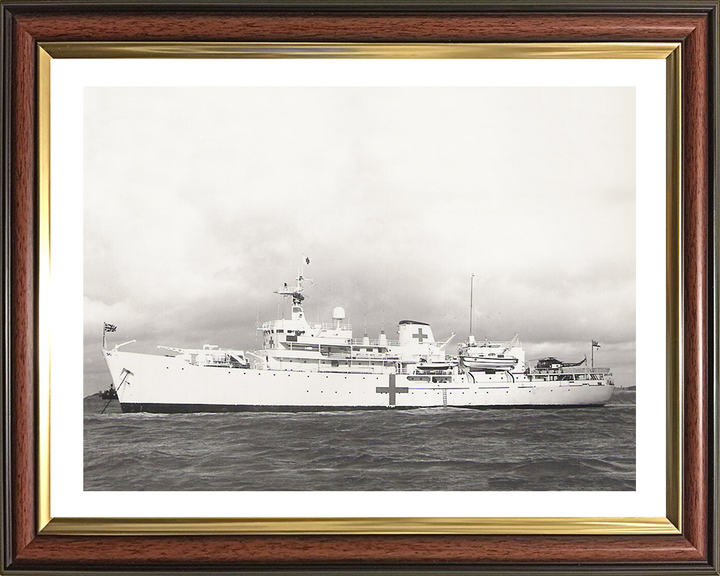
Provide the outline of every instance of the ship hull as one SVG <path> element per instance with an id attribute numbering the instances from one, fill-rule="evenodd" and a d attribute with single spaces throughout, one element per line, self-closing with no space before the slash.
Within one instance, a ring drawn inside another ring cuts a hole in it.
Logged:
<path id="1" fill-rule="evenodd" d="M 400 409 L 437 407 L 492 408 L 574 406 L 597 406 L 605 404 L 611 397 L 614 387 L 603 380 L 564 382 L 537 382 L 523 376 L 513 377 L 505 373 L 476 375 L 468 380 L 463 375 L 451 377 L 427 375 L 334 373 L 265 370 L 200 366 L 190 364 L 176 357 L 109 351 L 104 354 L 123 412 L 187 413 L 192 412 L 279 411 L 291 412 L 341 410 Z"/>
<path id="2" fill-rule="evenodd" d="M 442 405 L 432 406 L 333 406 L 275 406 L 220 404 L 174 404 L 170 403 L 160 404 L 125 403 L 120 405 L 123 413 L 187 414 L 212 413 L 268 412 L 287 413 L 332 412 L 355 411 L 402 410 L 415 410 L 423 408 L 430 408 L 443 407 Z M 597 404 L 501 404 L 444 406 L 450 408 L 461 408 L 473 410 L 532 409 L 536 410 L 585 407 L 590 408 L 601 408 L 605 403 Z"/>

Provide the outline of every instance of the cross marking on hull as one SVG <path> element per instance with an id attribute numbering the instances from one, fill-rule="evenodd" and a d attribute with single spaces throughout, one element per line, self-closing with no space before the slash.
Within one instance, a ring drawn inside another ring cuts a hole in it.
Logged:
<path id="1" fill-rule="evenodd" d="M 389 393 L 389 405 L 393 407 L 396 403 L 396 394 L 401 393 L 409 393 L 409 387 L 400 387 L 396 386 L 396 374 L 389 374 L 389 385 L 386 387 L 376 387 L 376 393 Z"/>

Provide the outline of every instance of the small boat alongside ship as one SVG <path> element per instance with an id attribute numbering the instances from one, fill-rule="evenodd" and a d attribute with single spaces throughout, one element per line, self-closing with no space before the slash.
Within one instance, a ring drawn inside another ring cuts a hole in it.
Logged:
<path id="1" fill-rule="evenodd" d="M 508 342 L 476 342 L 472 336 L 451 355 L 447 349 L 455 334 L 442 341 L 436 341 L 430 324 L 415 320 L 399 321 L 397 340 L 390 340 L 383 329 L 377 339 L 354 338 L 351 326 L 345 322 L 345 310 L 339 306 L 334 309 L 331 324 L 308 323 L 303 308 L 305 278 L 300 270 L 294 288 L 286 284 L 275 293 L 291 300 L 290 316 L 264 323 L 259 328 L 263 341 L 262 349 L 251 352 L 222 348 L 207 344 L 197 349 L 157 346 L 171 354 L 142 354 L 121 350 L 128 342 L 108 349 L 104 332 L 115 331 L 115 326 L 106 324 L 103 334 L 103 353 L 123 412 L 154 412 L 311 411 L 424 408 L 444 406 L 474 408 L 573 406 L 601 406 L 609 400 L 614 390 L 609 369 L 559 362 L 539 362 L 533 367 L 525 358 L 525 353 L 517 336 Z"/>

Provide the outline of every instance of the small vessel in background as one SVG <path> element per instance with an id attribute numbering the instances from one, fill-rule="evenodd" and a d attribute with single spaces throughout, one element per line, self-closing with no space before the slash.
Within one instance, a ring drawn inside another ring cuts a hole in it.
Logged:
<path id="1" fill-rule="evenodd" d="M 113 383 L 111 381 L 110 387 L 106 390 L 102 391 L 98 393 L 102 399 L 107 400 L 118 399 L 118 395 Z"/>

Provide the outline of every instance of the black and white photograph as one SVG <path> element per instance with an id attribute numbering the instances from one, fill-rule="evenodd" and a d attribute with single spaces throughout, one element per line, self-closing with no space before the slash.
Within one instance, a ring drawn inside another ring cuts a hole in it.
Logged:
<path id="1" fill-rule="evenodd" d="M 85 491 L 632 491 L 636 490 L 636 89 L 628 86 L 243 86 L 239 87 L 91 86 L 83 90 L 83 487 Z"/>

